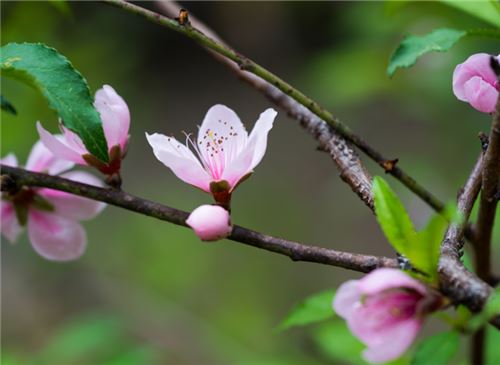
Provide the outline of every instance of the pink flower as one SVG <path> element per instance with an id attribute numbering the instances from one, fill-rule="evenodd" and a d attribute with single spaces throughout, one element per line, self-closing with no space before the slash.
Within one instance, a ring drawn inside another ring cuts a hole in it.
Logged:
<path id="1" fill-rule="evenodd" d="M 170 169 L 177 177 L 186 182 L 214 195 L 215 200 L 223 204 L 229 200 L 231 192 L 242 180 L 250 175 L 263 157 L 266 150 L 268 133 L 272 127 L 277 112 L 272 109 L 268 109 L 261 114 L 249 136 L 246 130 L 239 118 L 234 111 L 223 105 L 214 105 L 207 113 L 199 129 L 197 141 L 192 141 L 188 136 L 186 145 L 179 142 L 174 138 L 159 134 L 145 134 L 157 159 Z M 195 152 L 190 151 L 187 142 L 190 142 Z"/>
<path id="2" fill-rule="evenodd" d="M 490 55 L 483 53 L 479 53 L 471 56 L 463 63 L 456 66 L 453 75 L 453 91 L 456 97 L 462 101 L 469 102 L 471 106 L 480 111 L 486 113 L 493 113 L 497 102 L 500 88 L 496 76 L 490 66 Z M 496 57 L 500 62 L 500 55 Z"/>
<path id="3" fill-rule="evenodd" d="M 27 224 L 29 237 L 32 245 L 36 252 L 45 258 L 56 261 L 65 261 L 75 259 L 82 255 L 86 247 L 86 235 L 85 231 L 78 221 L 92 218 L 102 211 L 106 204 L 58 191 L 45 188 L 29 188 L 25 187 L 16 192 L 8 193 L 2 193 L 0 203 L 1 225 L 1 233 L 13 244 L 21 232 L 23 226 Z M 55 175 L 60 174 L 73 167 L 74 163 L 69 161 L 58 159 L 39 141 L 33 146 L 26 165 L 27 170 Z M 102 182 L 89 173 L 77 171 L 63 173 L 61 176 L 72 180 L 97 186 L 102 186 Z M 17 167 L 17 159 L 12 153 L 1 160 L 2 165 Z"/>
<path id="4" fill-rule="evenodd" d="M 58 158 L 68 160 L 81 165 L 91 165 L 97 168 L 102 172 L 109 175 L 119 171 L 120 167 L 120 163 L 125 154 L 129 137 L 128 133 L 130 124 L 130 115 L 128 107 L 124 100 L 118 95 L 110 85 L 105 85 L 96 92 L 94 106 L 100 114 L 103 125 L 104 132 L 108 145 L 110 161 L 107 165 L 93 157 L 87 150 L 79 136 L 60 124 L 60 128 L 63 134 L 63 138 L 57 138 L 44 129 L 40 122 L 37 122 L 37 128 L 41 140 L 48 149 Z"/>
<path id="5" fill-rule="evenodd" d="M 194 210 L 189 216 L 185 223 L 192 228 L 200 239 L 206 241 L 213 241 L 222 239 L 228 236 L 231 232 L 232 228 L 230 222 L 229 212 L 225 209 L 216 205 L 202 205 Z"/>
<path id="6" fill-rule="evenodd" d="M 440 304 L 440 297 L 428 290 L 423 284 L 397 269 L 381 268 L 372 272 L 360 280 L 350 280 L 340 286 L 334 299 L 333 306 L 336 313 L 346 320 L 351 332 L 363 342 L 369 348 L 362 354 L 369 363 L 381 363 L 397 358 L 404 353 L 416 337 L 422 326 L 425 315 L 437 309 Z"/>

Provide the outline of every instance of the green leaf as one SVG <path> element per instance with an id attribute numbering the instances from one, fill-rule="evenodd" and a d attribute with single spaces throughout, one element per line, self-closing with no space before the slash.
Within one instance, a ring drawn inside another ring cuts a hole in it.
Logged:
<path id="1" fill-rule="evenodd" d="M 14 106 L 2 95 L 0 97 L 1 105 L 1 109 L 4 111 L 14 115 L 17 115 L 17 112 Z"/>
<path id="2" fill-rule="evenodd" d="M 386 237 L 393 247 L 400 253 L 404 255 L 409 259 L 412 266 L 428 274 L 425 279 L 432 282 L 437 281 L 437 268 L 440 251 L 440 246 L 449 220 L 457 220 L 455 210 L 448 207 L 445 213 L 446 218 L 437 214 L 433 216 L 425 228 L 417 233 L 414 228 L 410 219 L 404 207 L 399 199 L 384 179 L 377 176 L 373 182 L 373 191 L 376 217 Z"/>
<path id="3" fill-rule="evenodd" d="M 431 219 L 425 228 L 417 233 L 415 239 L 406 249 L 404 253 L 410 260 L 412 265 L 430 275 L 429 281 L 434 282 L 437 280 L 437 269 L 440 252 L 440 248 L 448 223 L 446 219 L 440 215 L 436 214 Z"/>
<path id="4" fill-rule="evenodd" d="M 331 291 L 326 291 L 310 296 L 301 303 L 295 306 L 289 313 L 283 322 L 280 324 L 279 329 L 284 330 L 296 326 L 301 326 L 325 320 L 326 319 L 334 317 L 334 313 L 332 308 L 332 304 L 334 295 L 334 291 L 330 290 Z"/>
<path id="5" fill-rule="evenodd" d="M 457 41 L 467 34 L 466 31 L 444 28 L 437 29 L 426 35 L 421 37 L 411 35 L 405 38 L 399 45 L 391 57 L 389 63 L 387 70 L 387 75 L 392 76 L 397 69 L 401 67 L 407 68 L 415 64 L 419 57 L 431 51 L 446 51 L 452 47 Z"/>
<path id="6" fill-rule="evenodd" d="M 407 249 L 411 242 L 416 237 L 416 232 L 410 219 L 402 203 L 383 178 L 377 176 L 374 177 L 372 191 L 373 191 L 376 217 L 386 237 L 393 247 L 399 252 L 406 255 Z"/>
<path id="7" fill-rule="evenodd" d="M 92 98 L 86 81 L 79 72 L 75 70 L 69 60 L 60 54 L 54 49 L 41 44 L 25 43 L 10 43 L 1 47 L 1 65 L 2 75 L 10 76 L 22 81 L 39 90 L 49 102 L 49 106 L 57 112 L 65 126 L 80 136 L 88 151 L 103 162 L 108 162 L 108 150 L 99 113 L 94 107 Z"/>
<path id="8" fill-rule="evenodd" d="M 411 365 L 426 365 L 430 364 L 435 365 L 447 365 L 459 348 L 459 343 L 460 337 L 458 333 L 453 331 L 447 331 L 429 337 L 420 343 L 416 351 L 412 360 Z"/>
<path id="9" fill-rule="evenodd" d="M 452 7 L 456 8 L 473 16 L 484 21 L 489 23 L 494 26 L 500 27 L 500 8 L 496 0 L 484 1 L 468 1 L 446 0 L 442 0 L 440 1 Z"/>

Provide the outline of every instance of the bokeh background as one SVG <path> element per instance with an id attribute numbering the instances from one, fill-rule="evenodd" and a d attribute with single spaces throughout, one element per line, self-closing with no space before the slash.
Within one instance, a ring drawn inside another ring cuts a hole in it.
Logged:
<path id="1" fill-rule="evenodd" d="M 63 264 L 45 261 L 34 253 L 25 234 L 15 246 L 2 241 L 2 357 L 5 364 L 233 364 L 252 365 L 360 363 L 347 349 L 356 346 L 340 322 L 334 322 L 281 332 L 276 329 L 293 305 L 312 293 L 337 287 L 342 281 L 360 274 L 317 264 L 295 263 L 284 257 L 233 242 L 202 243 L 189 230 L 109 206 L 96 220 L 85 223 L 89 242 L 86 254 L 78 261 Z M 399 158 L 401 166 L 444 201 L 453 201 L 479 153 L 478 131 L 488 131 L 490 118 L 456 99 L 450 90 L 453 67 L 475 52 L 498 53 L 498 43 L 489 40 L 469 39 L 458 43 L 450 52 L 425 55 L 414 68 L 400 71 L 390 80 L 385 73 L 389 56 L 406 33 L 424 34 L 437 27 L 476 28 L 489 25 L 442 3 L 370 2 L 188 2 L 182 4 L 220 34 L 227 42 L 314 98 L 388 156 Z M 93 92 L 104 84 L 110 84 L 126 99 L 132 114 L 130 151 L 123 165 L 124 190 L 186 211 L 211 201 L 209 196 L 181 182 L 155 159 L 144 136 L 145 131 L 183 136 L 181 131 L 195 132 L 211 104 L 224 103 L 235 110 L 250 129 L 262 110 L 273 106 L 260 94 L 242 83 L 191 40 L 120 10 L 97 2 L 5 2 L 1 3 L 1 44 L 12 42 L 41 42 L 60 50 L 86 78 Z M 239 187 L 233 198 L 233 222 L 259 231 L 310 244 L 363 253 L 394 255 L 371 214 L 340 179 L 334 165 L 326 154 L 316 151 L 316 142 L 281 111 L 270 134 L 267 154 L 250 179 Z M 16 117 L 1 113 L 1 156 L 13 150 L 22 162 L 37 139 L 34 123 L 38 120 L 55 132 L 57 118 L 39 93 L 13 80 L 2 78 L 2 92 L 19 109 Z M 387 177 L 406 205 L 417 226 L 422 226 L 432 212 L 394 179 Z M 362 155 L 373 175 L 382 171 Z M 427 331 L 440 327 L 437 321 L 430 321 Z M 458 355 L 457 363 L 467 363 L 465 354 Z M 141 2 L 142 6 L 157 9 L 153 2 Z"/>

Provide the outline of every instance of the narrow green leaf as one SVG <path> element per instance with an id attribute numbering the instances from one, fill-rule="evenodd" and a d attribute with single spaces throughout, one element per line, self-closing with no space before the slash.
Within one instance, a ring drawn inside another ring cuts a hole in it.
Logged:
<path id="1" fill-rule="evenodd" d="M 440 1 L 450 6 L 460 10 L 493 25 L 493 26 L 500 27 L 500 8 L 497 0 L 483 1 L 468 1 L 446 0 L 442 0 Z"/>
<path id="2" fill-rule="evenodd" d="M 458 350 L 460 337 L 458 333 L 453 331 L 447 331 L 429 337 L 420 343 L 414 354 L 411 365 L 444 365 L 448 364 Z"/>
<path id="3" fill-rule="evenodd" d="M 90 94 L 87 82 L 68 60 L 54 49 L 41 44 L 26 43 L 18 44 L 13 42 L 1 47 L 1 68 L 3 76 L 10 76 L 22 81 L 39 90 L 49 102 L 49 106 L 57 112 L 65 126 L 80 136 L 88 151 L 103 162 L 108 162 L 108 149 L 99 114 L 93 105 L 93 99 Z"/>
<path id="4" fill-rule="evenodd" d="M 429 281 L 433 282 L 437 280 L 437 269 L 440 251 L 440 247 L 448 222 L 443 216 L 435 214 L 431 219 L 425 228 L 417 233 L 415 239 L 406 249 L 404 253 L 410 260 L 412 265 L 430 275 Z"/>
<path id="5" fill-rule="evenodd" d="M 407 250 L 411 242 L 416 237 L 416 232 L 410 219 L 402 203 L 383 178 L 376 176 L 373 181 L 373 191 L 375 206 L 375 211 L 377 219 L 386 237 L 392 246 L 399 252 L 406 255 Z"/>
<path id="6" fill-rule="evenodd" d="M 419 57 L 431 51 L 446 51 L 452 47 L 455 43 L 467 34 L 467 31 L 445 28 L 437 29 L 426 35 L 420 37 L 411 35 L 405 38 L 399 45 L 391 57 L 389 63 L 387 70 L 387 75 L 392 76 L 397 69 L 401 67 L 407 68 L 413 66 Z"/>
<path id="7" fill-rule="evenodd" d="M 309 297 L 299 304 L 294 307 L 289 313 L 283 322 L 280 324 L 279 329 L 284 330 L 296 326 L 301 326 L 325 320 L 326 319 L 334 317 L 334 313 L 332 308 L 332 304 L 334 295 L 334 291 L 330 290 L 324 292 L 318 293 Z"/>
<path id="8" fill-rule="evenodd" d="M 14 115 L 17 115 L 17 112 L 14 106 L 2 95 L 0 97 L 1 105 L 1 109 L 4 111 Z"/>

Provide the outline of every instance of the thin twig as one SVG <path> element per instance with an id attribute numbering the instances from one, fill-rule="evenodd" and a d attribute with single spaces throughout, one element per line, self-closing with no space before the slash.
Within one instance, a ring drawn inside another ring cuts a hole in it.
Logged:
<path id="1" fill-rule="evenodd" d="M 201 45 L 236 63 L 240 69 L 258 76 L 272 85 L 308 109 L 319 118 L 327 123 L 341 136 L 359 148 L 382 167 L 384 171 L 394 176 L 435 210 L 441 212 L 444 208 L 444 204 L 415 180 L 393 163 L 393 159 L 386 158 L 329 112 L 323 108 L 319 104 L 272 73 L 258 64 L 227 46 L 207 36 L 194 27 L 188 22 L 181 23 L 176 20 L 168 18 L 149 10 L 140 7 L 122 0 L 102 0 L 106 3 L 143 17 L 152 22 L 176 31 L 191 38 Z"/>
<path id="2" fill-rule="evenodd" d="M 2 175 L 10 179 L 10 187 L 14 182 L 17 187 L 23 186 L 34 187 L 44 187 L 66 192 L 106 203 L 181 226 L 187 226 L 185 222 L 189 213 L 131 195 L 122 191 L 97 187 L 54 176 L 33 172 L 18 168 L 0 165 Z M 304 261 L 324 264 L 366 273 L 380 267 L 397 267 L 397 260 L 383 257 L 351 253 L 307 245 L 267 235 L 238 226 L 234 226 L 231 234 L 228 239 L 248 245 L 287 256 L 295 261 Z"/>

